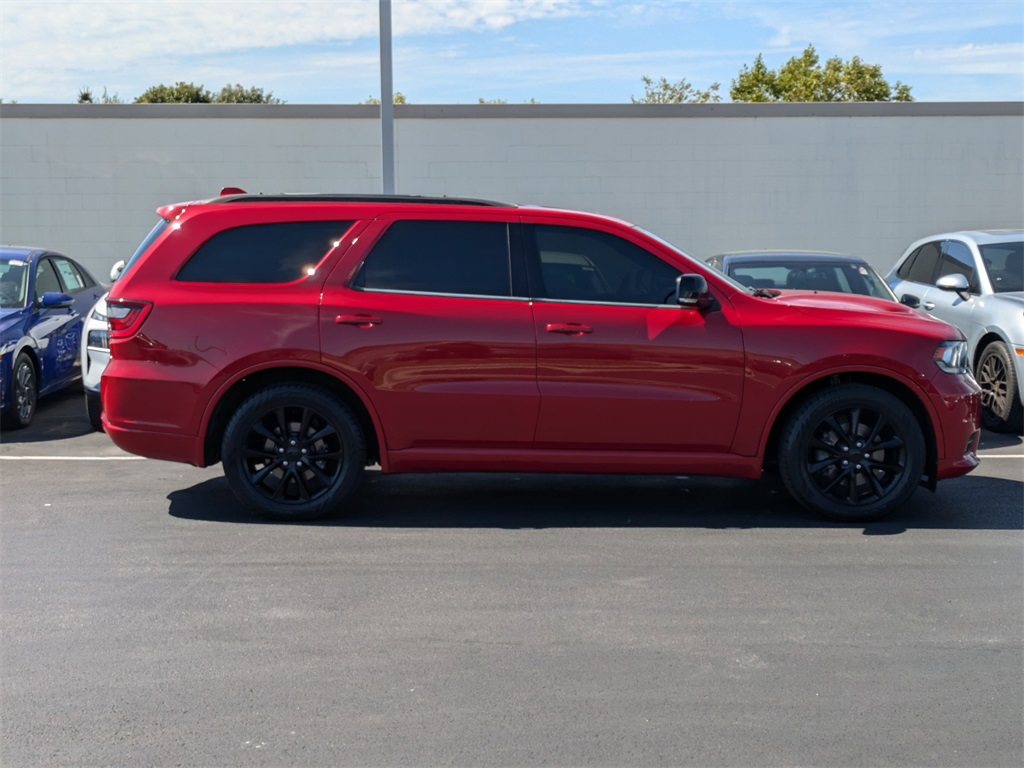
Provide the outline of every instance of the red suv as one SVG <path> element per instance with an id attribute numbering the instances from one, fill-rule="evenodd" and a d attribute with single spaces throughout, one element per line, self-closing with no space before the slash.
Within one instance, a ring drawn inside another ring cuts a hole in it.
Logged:
<path id="1" fill-rule="evenodd" d="M 722 475 L 749 479 L 776 472 L 795 499 L 817 513 L 838 520 L 873 520 L 904 504 L 918 486 L 969 473 L 978 463 L 980 391 L 968 372 L 962 333 L 894 302 L 835 294 L 746 288 L 629 223 L 597 215 L 471 200 L 378 196 L 224 194 L 215 199 L 159 208 L 160 221 L 129 262 L 108 298 L 111 361 L 101 380 L 105 430 L 122 449 L 144 456 L 205 466 L 220 462 L 238 500 L 264 515 L 281 519 L 312 519 L 344 508 L 369 464 L 379 463 L 382 473 L 461 471 Z"/>

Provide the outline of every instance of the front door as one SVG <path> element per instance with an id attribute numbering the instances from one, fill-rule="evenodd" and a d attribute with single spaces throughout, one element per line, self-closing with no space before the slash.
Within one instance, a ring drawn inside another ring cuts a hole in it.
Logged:
<path id="1" fill-rule="evenodd" d="M 632 241 L 601 230 L 539 224 L 528 228 L 526 240 L 534 304 L 534 321 L 538 342 L 538 383 L 542 398 L 535 445 L 540 448 L 725 452 L 732 443 L 740 407 L 743 378 L 742 335 L 726 303 L 706 313 L 674 304 L 676 279 L 682 270 Z"/>

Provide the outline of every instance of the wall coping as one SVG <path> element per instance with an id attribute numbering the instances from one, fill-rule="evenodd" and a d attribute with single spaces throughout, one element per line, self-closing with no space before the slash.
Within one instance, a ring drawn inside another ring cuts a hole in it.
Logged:
<path id="1" fill-rule="evenodd" d="M 539 104 L 395 105 L 395 119 L 468 119 L 637 118 L 654 119 L 677 118 L 908 117 L 940 116 L 959 117 L 1024 117 L 1024 101 L 999 102 L 915 102 L 737 103 L 662 105 L 640 104 Z M 0 118 L 9 119 L 312 119 L 378 119 L 379 107 L 375 105 L 349 105 L 153 104 L 33 104 L 1 103 Z"/>

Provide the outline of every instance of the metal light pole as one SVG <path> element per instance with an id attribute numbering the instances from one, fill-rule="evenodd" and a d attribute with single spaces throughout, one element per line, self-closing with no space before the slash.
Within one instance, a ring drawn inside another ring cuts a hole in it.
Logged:
<path id="1" fill-rule="evenodd" d="M 381 102 L 380 119 L 381 123 L 382 171 L 382 190 L 385 195 L 395 194 L 394 139 L 394 120 L 392 64 L 391 0 L 379 0 L 379 15 Z"/>

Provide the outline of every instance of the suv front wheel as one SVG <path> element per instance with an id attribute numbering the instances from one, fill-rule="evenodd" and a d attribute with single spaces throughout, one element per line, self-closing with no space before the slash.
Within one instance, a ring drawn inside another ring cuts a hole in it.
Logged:
<path id="1" fill-rule="evenodd" d="M 280 520 L 302 521 L 319 518 L 341 507 L 355 491 L 363 474 L 366 461 L 365 439 L 359 424 L 348 407 L 320 388 L 304 384 L 282 384 L 270 387 L 249 397 L 230 419 L 223 437 L 222 458 L 225 476 L 236 497 L 247 506 L 264 516 Z"/>
<path id="2" fill-rule="evenodd" d="M 783 482 L 792 496 L 805 507 L 830 519 L 846 522 L 870 521 L 884 516 L 907 502 L 922 479 L 925 457 L 925 443 L 921 428 L 908 406 L 891 393 L 865 384 L 845 384 L 825 389 L 811 396 L 796 409 L 784 429 L 779 442 L 778 466 Z"/>

